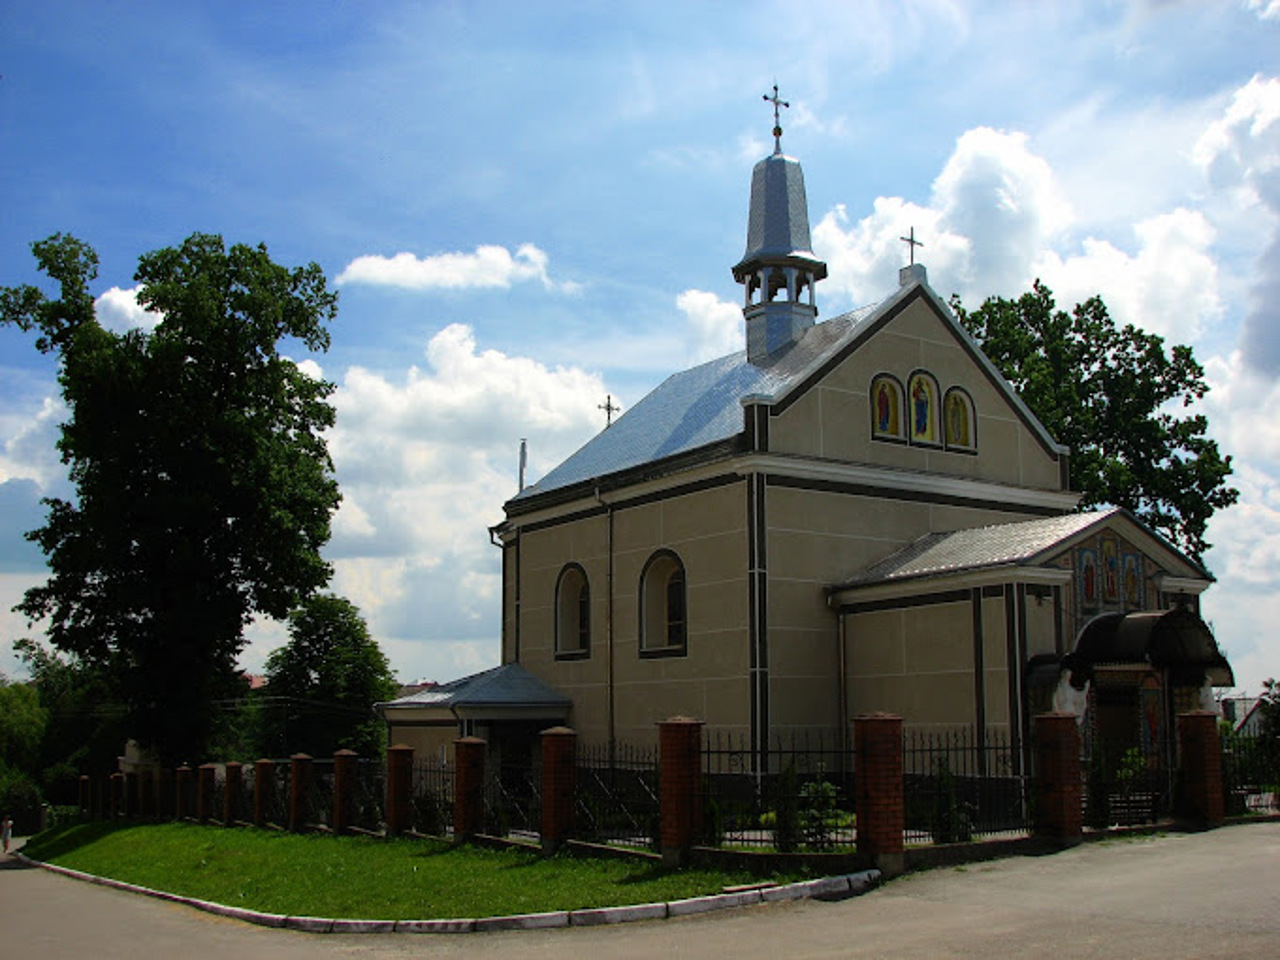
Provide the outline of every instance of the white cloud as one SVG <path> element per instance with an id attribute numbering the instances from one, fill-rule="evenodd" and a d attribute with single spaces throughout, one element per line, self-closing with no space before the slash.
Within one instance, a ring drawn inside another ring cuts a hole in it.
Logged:
<path id="1" fill-rule="evenodd" d="M 1246 0 L 1246 4 L 1247 8 L 1257 13 L 1258 17 L 1263 20 L 1280 20 L 1280 0 Z"/>
<path id="2" fill-rule="evenodd" d="M 105 328 L 120 333 L 136 328 L 150 331 L 163 319 L 163 315 L 146 309 L 136 300 L 140 287 L 135 287 L 127 290 L 114 286 L 95 299 L 95 312 L 98 322 Z"/>
<path id="3" fill-rule="evenodd" d="M 743 313 L 738 305 L 720 300 L 715 294 L 705 291 L 691 289 L 678 294 L 676 301 L 677 306 L 685 315 L 688 323 L 689 337 L 689 362 L 693 364 L 720 357 L 743 349 L 745 332 Z"/>
<path id="4" fill-rule="evenodd" d="M 44 491 L 65 480 L 67 470 L 61 463 L 56 447 L 60 424 L 68 409 L 58 397 L 49 395 L 36 401 L 38 405 L 34 411 L 23 409 L 24 404 L 15 404 L 13 409 L 0 413 L 0 482 L 15 479 L 28 479 L 36 481 Z"/>
<path id="5" fill-rule="evenodd" d="M 336 284 L 363 283 L 419 290 L 431 289 L 510 288 L 513 284 L 537 280 L 547 290 L 573 294 L 580 288 L 577 283 L 552 281 L 548 273 L 548 255 L 533 244 L 523 244 L 512 254 L 507 248 L 497 245 L 481 245 L 472 253 L 450 252 L 419 259 L 411 253 L 401 252 L 392 257 L 363 255 L 352 260 L 336 279 Z"/>

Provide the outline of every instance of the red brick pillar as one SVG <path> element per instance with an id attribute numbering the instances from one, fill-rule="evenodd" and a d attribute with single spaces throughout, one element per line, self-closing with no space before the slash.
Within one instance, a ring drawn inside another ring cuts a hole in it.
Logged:
<path id="1" fill-rule="evenodd" d="M 214 785 L 216 768 L 214 764 L 209 763 L 199 766 L 197 773 L 196 819 L 203 822 L 214 817 Z"/>
<path id="2" fill-rule="evenodd" d="M 1080 843 L 1083 826 L 1083 799 L 1081 757 L 1081 740 L 1076 718 L 1072 713 L 1050 713 L 1037 715 L 1034 719 L 1035 754 L 1035 834 L 1065 844 Z"/>
<path id="3" fill-rule="evenodd" d="M 108 818 L 113 819 L 121 815 L 123 806 L 124 781 L 123 774 L 117 772 L 110 775 L 109 786 Z"/>
<path id="4" fill-rule="evenodd" d="M 313 772 L 311 755 L 299 753 L 291 756 L 290 781 L 290 792 L 288 808 L 287 826 L 290 831 L 299 832 L 305 827 L 309 815 L 308 804 Z"/>
<path id="5" fill-rule="evenodd" d="M 388 747 L 387 754 L 385 818 L 388 836 L 398 835 L 409 829 L 411 824 L 412 777 L 414 756 L 414 749 L 402 743 Z"/>
<path id="6" fill-rule="evenodd" d="M 175 774 L 175 818 L 181 820 L 191 816 L 192 812 L 189 807 L 189 802 L 193 769 L 188 766 L 184 765 L 177 768 Z"/>
<path id="7" fill-rule="evenodd" d="M 1224 818 L 1224 804 L 1221 743 L 1217 727 L 1219 717 L 1211 711 L 1194 711 L 1177 715 L 1180 750 L 1181 814 L 1198 826 L 1209 827 L 1220 825 Z"/>
<path id="8" fill-rule="evenodd" d="M 854 717 L 855 749 L 855 780 L 858 850 L 888 877 L 898 874 L 904 870 L 903 835 L 905 824 L 903 773 L 903 721 L 901 717 L 882 713 Z"/>
<path id="9" fill-rule="evenodd" d="M 702 722 L 691 718 L 675 717 L 659 723 L 660 845 L 664 863 L 670 866 L 680 866 L 686 863 L 701 826 L 701 774 Z"/>
<path id="10" fill-rule="evenodd" d="M 92 806 L 92 795 L 90 778 L 86 775 L 81 775 L 78 779 L 78 803 L 82 816 L 88 817 L 90 815 Z"/>
<path id="11" fill-rule="evenodd" d="M 354 802 L 358 756 L 353 750 L 343 749 L 334 753 L 334 779 L 332 821 L 332 832 L 340 834 L 348 831 L 354 821 Z"/>
<path id="12" fill-rule="evenodd" d="M 464 737 L 455 740 L 455 777 L 454 842 L 462 842 L 481 832 L 484 819 L 484 786 L 486 741 L 475 737 Z"/>
<path id="13" fill-rule="evenodd" d="M 265 827 L 268 823 L 275 787 L 275 777 L 274 762 L 268 759 L 258 759 L 254 765 L 254 777 L 253 822 L 258 828 Z"/>
<path id="14" fill-rule="evenodd" d="M 242 763 L 232 761 L 225 764 L 225 778 L 222 817 L 223 824 L 228 827 L 232 826 L 240 819 L 242 814 L 240 808 L 243 776 Z"/>
<path id="15" fill-rule="evenodd" d="M 553 853 L 573 834 L 576 797 L 576 753 L 577 733 L 570 728 L 559 726 L 543 731 L 541 735 L 542 782 L 541 787 L 541 843 L 544 852 Z"/>

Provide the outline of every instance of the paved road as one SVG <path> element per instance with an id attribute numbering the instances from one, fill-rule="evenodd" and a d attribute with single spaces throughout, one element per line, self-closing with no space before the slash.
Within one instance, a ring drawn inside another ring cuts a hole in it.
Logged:
<path id="1" fill-rule="evenodd" d="M 0 958 L 186 958 L 216 960 L 431 957 L 470 958 L 504 955 L 523 958 L 697 958 L 938 957 L 973 958 L 1034 957 L 1232 958 L 1280 955 L 1280 822 L 1226 828 L 1209 833 L 1094 843 L 1051 856 L 1018 858 L 902 877 L 871 894 L 837 903 L 808 902 L 762 906 L 682 919 L 597 928 L 466 935 L 319 936 L 260 928 L 214 917 L 180 906 L 78 882 L 11 862 L 0 864 Z"/>

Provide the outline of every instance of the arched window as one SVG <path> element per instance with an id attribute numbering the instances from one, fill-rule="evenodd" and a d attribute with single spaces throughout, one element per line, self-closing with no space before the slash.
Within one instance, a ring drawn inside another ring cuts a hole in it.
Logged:
<path id="1" fill-rule="evenodd" d="M 656 553 L 648 560 L 641 575 L 640 590 L 640 653 L 642 657 L 683 656 L 687 647 L 687 593 L 684 567 L 678 556 L 670 551 L 664 550 Z"/>
<path id="2" fill-rule="evenodd" d="M 943 406 L 943 413 L 946 449 L 972 453 L 977 450 L 976 425 L 973 401 L 967 392 L 959 387 L 952 387 L 946 393 Z"/>
<path id="3" fill-rule="evenodd" d="M 906 441 L 905 419 L 903 413 L 903 393 L 900 381 L 888 374 L 881 374 L 872 379 L 871 394 L 872 437 L 877 439 L 901 441 Z"/>
<path id="4" fill-rule="evenodd" d="M 941 446 L 941 431 L 939 427 L 939 389 L 936 381 L 928 372 L 917 371 L 909 378 L 906 402 L 908 414 L 908 435 L 912 444 Z"/>
<path id="5" fill-rule="evenodd" d="M 565 566 L 559 576 L 556 589 L 556 621 L 555 652 L 557 659 L 583 659 L 590 655 L 590 591 L 586 573 L 580 565 L 572 563 Z"/>

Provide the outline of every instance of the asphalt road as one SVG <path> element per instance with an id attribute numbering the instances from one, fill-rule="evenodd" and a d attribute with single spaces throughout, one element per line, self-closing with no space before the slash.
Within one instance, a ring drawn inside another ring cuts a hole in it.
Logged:
<path id="1" fill-rule="evenodd" d="M 1280 956 L 1280 822 L 1229 827 L 1210 832 L 1092 843 L 1050 856 L 1014 858 L 902 877 L 867 895 L 833 903 L 813 901 L 752 907 L 695 917 L 594 928 L 460 935 L 313 935 L 261 928 L 200 913 L 189 908 L 75 881 L 11 861 L 0 864 L 0 959 L 91 958 L 274 958 L 493 957 L 691 958 L 930 957 L 984 958 L 1023 957 L 1239 958 Z"/>

